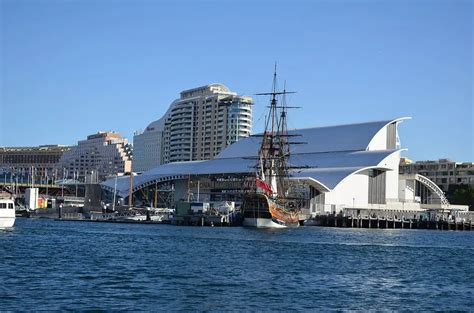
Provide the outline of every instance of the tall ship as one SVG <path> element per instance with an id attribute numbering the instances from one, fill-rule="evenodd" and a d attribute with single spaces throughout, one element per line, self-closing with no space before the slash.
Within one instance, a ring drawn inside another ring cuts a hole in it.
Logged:
<path id="1" fill-rule="evenodd" d="M 13 227 L 16 218 L 15 215 L 15 207 L 13 199 L 1 198 L 1 194 L 0 197 L 0 229 L 9 228 Z"/>
<path id="2" fill-rule="evenodd" d="M 255 183 L 256 187 L 254 191 L 246 193 L 243 200 L 241 208 L 244 217 L 243 224 L 245 226 L 264 228 L 274 228 L 299 227 L 299 209 L 293 204 L 295 203 L 289 194 L 289 162 L 290 153 L 288 135 L 286 122 L 288 105 L 286 107 L 285 95 L 293 92 L 286 91 L 286 87 L 283 91 L 277 91 L 276 81 L 276 65 L 273 77 L 273 82 L 272 91 L 268 93 L 262 93 L 257 95 L 269 95 L 271 99 L 269 107 L 269 111 L 265 123 L 265 130 L 261 136 L 262 139 L 257 159 Z M 278 106 L 278 98 L 282 97 L 282 104 Z"/>

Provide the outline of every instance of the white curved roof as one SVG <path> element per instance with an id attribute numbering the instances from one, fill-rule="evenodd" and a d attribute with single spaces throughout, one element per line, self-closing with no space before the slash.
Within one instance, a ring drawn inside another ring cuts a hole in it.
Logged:
<path id="1" fill-rule="evenodd" d="M 302 141 L 308 143 L 293 147 L 289 162 L 292 166 L 305 168 L 293 171 L 290 175 L 295 178 L 305 178 L 314 180 L 328 189 L 333 189 L 345 178 L 354 173 L 367 168 L 377 167 L 387 157 L 400 150 L 366 151 L 371 139 L 380 129 L 397 120 L 384 121 L 325 127 L 320 127 L 296 130 L 289 133 L 299 133 L 303 137 L 291 137 L 298 141 Z M 161 165 L 134 177 L 133 184 L 134 191 L 151 182 L 173 179 L 172 177 L 194 175 L 217 174 L 250 173 L 255 172 L 256 161 L 253 157 L 257 155 L 261 138 L 257 137 L 248 137 L 228 147 L 213 160 L 203 161 L 179 162 Z M 127 196 L 129 188 L 129 177 L 119 178 L 117 185 L 117 190 L 120 195 Z M 101 184 L 108 190 L 114 190 L 114 178 Z"/>
<path id="2" fill-rule="evenodd" d="M 365 167 L 342 167 L 340 168 L 316 168 L 304 169 L 296 173 L 291 177 L 298 178 L 303 178 L 306 180 L 310 179 L 317 182 L 328 190 L 334 189 L 342 180 L 350 175 L 355 172 L 360 170 Z"/>
<path id="3" fill-rule="evenodd" d="M 321 153 L 301 154 L 292 155 L 289 161 L 292 166 L 299 167 L 309 167 L 296 170 L 290 174 L 294 177 L 303 177 L 312 178 L 328 188 L 332 189 L 343 179 L 354 172 L 369 167 L 376 166 L 388 156 L 399 150 L 386 150 L 384 151 L 366 151 L 344 152 Z M 216 174 L 250 173 L 255 172 L 256 159 L 238 158 L 216 159 L 205 161 L 178 162 L 161 165 L 142 174 L 133 178 L 133 188 L 138 189 L 142 185 L 154 181 L 177 176 Z M 117 186 L 118 193 L 125 197 L 128 194 L 129 182 L 129 177 L 123 177 L 118 179 Z M 103 186 L 110 190 L 114 189 L 114 179 L 103 182 Z"/>
<path id="4" fill-rule="evenodd" d="M 288 134 L 296 134 L 301 136 L 295 137 L 291 137 L 290 141 L 304 142 L 305 144 L 291 146 L 292 153 L 308 153 L 323 152 L 346 151 L 355 151 L 366 150 L 374 136 L 384 127 L 393 122 L 399 121 L 399 119 L 353 124 L 290 130 Z M 231 145 L 221 152 L 216 158 L 247 157 L 252 156 L 256 156 L 260 147 L 261 137 L 248 137 L 237 142 Z"/>

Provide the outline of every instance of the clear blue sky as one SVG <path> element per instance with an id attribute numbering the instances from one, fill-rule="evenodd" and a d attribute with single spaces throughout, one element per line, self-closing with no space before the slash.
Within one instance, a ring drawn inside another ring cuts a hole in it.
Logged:
<path id="1" fill-rule="evenodd" d="M 402 145 L 410 150 L 404 155 L 416 160 L 447 157 L 460 161 L 474 161 L 473 130 L 473 1 L 437 0 L 411 1 L 348 1 L 133 1 L 1 0 L 1 45 L 0 146 L 19 146 L 49 144 L 72 144 L 99 130 L 116 130 L 132 140 L 133 131 L 141 129 L 162 115 L 181 90 L 219 81 L 240 94 L 250 95 L 270 89 L 274 61 L 279 63 L 280 85 L 286 79 L 288 88 L 299 92 L 290 98 L 291 104 L 304 107 L 290 115 L 289 127 L 304 127 L 359 122 L 409 116 L 414 117 L 400 126 Z M 262 115 L 268 99 L 256 99 L 254 119 L 255 129 L 260 130 L 263 123 Z"/>

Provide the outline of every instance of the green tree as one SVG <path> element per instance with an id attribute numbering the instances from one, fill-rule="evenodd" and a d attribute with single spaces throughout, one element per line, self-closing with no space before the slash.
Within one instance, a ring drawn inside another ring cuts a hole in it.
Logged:
<path id="1" fill-rule="evenodd" d="M 449 188 L 447 195 L 449 201 L 454 204 L 467 205 L 469 205 L 470 209 L 470 210 L 474 210 L 474 187 L 469 185 L 451 185 Z"/>

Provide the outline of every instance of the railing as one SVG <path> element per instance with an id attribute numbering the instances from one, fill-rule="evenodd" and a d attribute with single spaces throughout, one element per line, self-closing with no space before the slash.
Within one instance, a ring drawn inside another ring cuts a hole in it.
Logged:
<path id="1" fill-rule="evenodd" d="M 32 184 L 30 183 L 26 183 L 6 182 L 0 181 L 0 186 L 11 187 L 32 187 Z M 52 188 L 61 188 L 61 185 L 52 184 L 48 184 L 39 182 L 37 184 L 36 181 L 33 185 L 33 187 L 42 188 L 47 188 L 45 187 Z"/>
<path id="2" fill-rule="evenodd" d="M 81 213 L 62 213 L 61 216 L 61 218 L 65 219 L 74 220 L 84 220 L 84 215 Z"/>
<path id="3" fill-rule="evenodd" d="M 347 207 L 346 205 L 342 205 L 326 204 L 315 203 L 315 201 L 311 200 L 310 205 L 310 209 L 309 209 L 312 215 L 322 214 L 327 213 L 334 213 L 332 212 L 338 213 L 342 210 Z"/>

